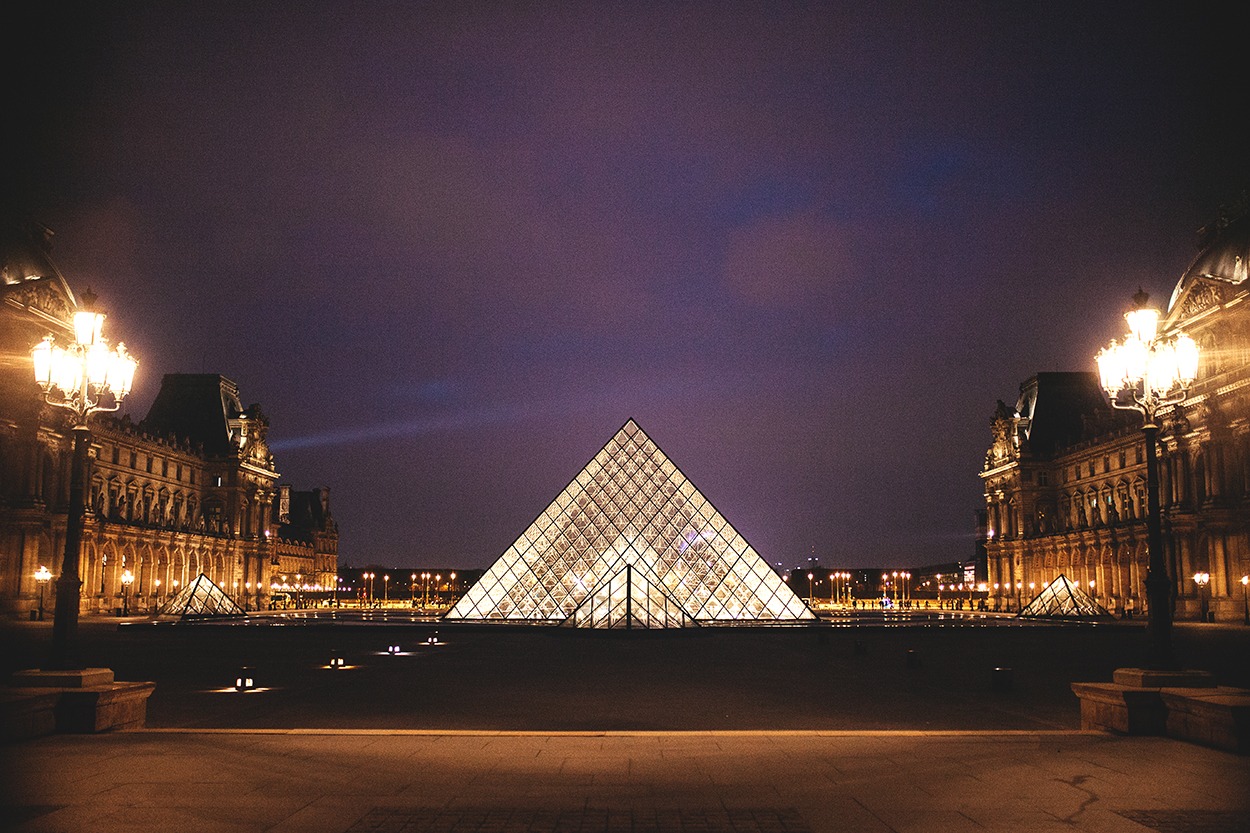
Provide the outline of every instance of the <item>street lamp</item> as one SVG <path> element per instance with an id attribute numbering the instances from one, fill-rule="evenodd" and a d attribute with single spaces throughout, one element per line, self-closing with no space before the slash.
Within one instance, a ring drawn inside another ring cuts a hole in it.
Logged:
<path id="1" fill-rule="evenodd" d="M 1250 595 L 1248 595 L 1248 586 L 1250 586 L 1250 575 L 1243 575 L 1240 580 L 1243 587 L 1243 598 L 1244 624 L 1250 626 Z"/>
<path id="2" fill-rule="evenodd" d="M 809 592 L 808 601 L 809 605 L 813 603 L 813 580 L 814 574 L 810 572 L 807 575 L 809 583 Z"/>
<path id="3" fill-rule="evenodd" d="M 1171 639 L 1172 617 L 1170 596 L 1173 582 L 1168 574 L 1163 545 L 1159 490 L 1157 444 L 1159 428 L 1158 415 L 1162 408 L 1183 402 L 1197 373 L 1200 349 L 1190 336 L 1181 334 L 1170 340 L 1161 340 L 1158 336 L 1159 310 L 1147 306 L 1148 294 L 1140 290 L 1134 296 L 1134 308 L 1124 315 L 1131 331 L 1119 345 L 1114 340 L 1096 356 L 1101 383 L 1113 408 L 1137 411 L 1142 414 L 1147 467 L 1147 543 L 1149 559 L 1146 584 L 1149 611 L 1147 630 L 1153 662 L 1160 669 L 1173 667 Z"/>
<path id="4" fill-rule="evenodd" d="M 424 610 L 428 605 L 428 597 L 430 573 L 424 571 L 421 575 L 423 582 L 423 598 L 422 609 Z"/>
<path id="5" fill-rule="evenodd" d="M 112 349 L 101 333 L 105 315 L 90 310 L 94 298 L 89 291 L 83 296 L 84 306 L 73 315 L 74 341 L 62 348 L 50 334 L 31 350 L 35 379 L 41 387 L 47 404 L 69 411 L 72 415 L 73 452 L 64 554 L 57 586 L 50 665 L 54 669 L 70 669 L 81 666 L 76 657 L 76 641 L 81 585 L 79 562 L 86 504 L 84 487 L 92 437 L 88 422 L 91 413 L 117 411 L 131 388 L 138 363 L 120 342 Z"/>
<path id="6" fill-rule="evenodd" d="M 135 579 L 135 578 L 129 569 L 125 569 L 121 575 L 120 580 L 123 587 L 123 603 L 122 616 L 128 616 L 128 598 L 129 590 Z"/>
<path id="7" fill-rule="evenodd" d="M 389 602 L 389 574 L 384 574 L 383 578 L 384 580 L 384 600 L 383 607 L 388 606 Z"/>
<path id="8" fill-rule="evenodd" d="M 410 575 L 410 597 L 411 607 L 415 609 L 416 608 L 415 595 L 415 587 L 417 576 L 415 572 Z"/>
<path id="9" fill-rule="evenodd" d="M 1208 620 L 1208 599 L 1204 592 L 1210 581 L 1210 575 L 1206 572 L 1198 572 L 1194 574 L 1193 579 L 1197 586 L 1200 605 L 1200 621 L 1205 622 Z"/>
<path id="10" fill-rule="evenodd" d="M 39 591 L 38 621 L 43 621 L 44 617 L 44 589 L 52 575 L 46 566 L 41 565 L 34 575 Z"/>

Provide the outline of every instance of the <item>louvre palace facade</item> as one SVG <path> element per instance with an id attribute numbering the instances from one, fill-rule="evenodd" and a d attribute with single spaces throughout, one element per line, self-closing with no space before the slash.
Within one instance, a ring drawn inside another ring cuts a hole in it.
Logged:
<path id="1" fill-rule="evenodd" d="M 1024 382 L 1013 407 L 1000 401 L 992 420 L 992 441 L 981 472 L 987 511 L 986 542 L 990 588 L 1000 608 L 1016 609 L 1062 573 L 1116 615 L 1145 612 L 1147 563 L 1145 450 L 1140 413 L 1111 409 L 1093 369 L 1089 372 L 1041 373 Z M 1250 390 L 1250 220 L 1243 201 L 1238 210 L 1203 230 L 1199 254 L 1181 277 L 1160 320 L 1161 337 L 1187 333 L 1201 348 L 1198 375 L 1183 402 L 1162 411 L 1160 419 L 1160 497 L 1167 564 L 1174 583 L 1175 616 L 1196 620 L 1208 606 L 1216 621 L 1241 620 L 1247 608 L 1243 577 L 1250 573 Z M 1193 581 L 1196 574 L 1209 574 L 1205 588 Z"/>
<path id="2" fill-rule="evenodd" d="M 333 585 L 337 570 L 337 527 L 330 511 L 328 490 L 295 491 L 282 483 L 267 444 L 269 421 L 258 405 L 243 406 L 236 383 L 216 374 L 167 374 L 147 415 L 139 422 L 105 413 L 90 418 L 93 440 L 85 487 L 87 508 L 80 563 L 83 614 L 112 612 L 122 607 L 125 592 L 130 611 L 149 612 L 203 573 L 250 610 L 266 606 L 272 577 L 279 573 L 301 574 L 309 584 Z M 0 243 L 3 272 L 0 287 L 0 516 L 0 613 L 24 617 L 39 605 L 52 610 L 55 580 L 40 588 L 35 577 L 40 567 L 60 573 L 69 501 L 71 458 L 70 415 L 45 403 L 32 371 L 31 350 L 47 333 L 72 342 L 71 316 L 81 303 L 51 259 L 51 231 L 27 221 L 5 222 Z M 127 570 L 135 580 L 125 589 L 120 578 Z"/>

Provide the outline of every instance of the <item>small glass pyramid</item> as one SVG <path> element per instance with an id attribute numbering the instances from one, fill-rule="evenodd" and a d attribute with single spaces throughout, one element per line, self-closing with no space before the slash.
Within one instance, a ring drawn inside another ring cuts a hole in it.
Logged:
<path id="1" fill-rule="evenodd" d="M 530 621 L 599 628 L 665 628 L 717 623 L 789 623 L 814 621 L 814 615 L 631 418 L 549 506 L 446 615 L 449 620 Z"/>
<path id="2" fill-rule="evenodd" d="M 1110 617 L 1109 613 L 1077 585 L 1070 581 L 1061 573 L 1018 613 L 1018 617 L 1031 618 L 1093 618 Z"/>
<path id="3" fill-rule="evenodd" d="M 229 596 L 202 572 L 197 578 L 182 589 L 162 607 L 158 615 L 163 616 L 177 616 L 181 618 L 228 616 L 245 616 L 246 612 Z"/>

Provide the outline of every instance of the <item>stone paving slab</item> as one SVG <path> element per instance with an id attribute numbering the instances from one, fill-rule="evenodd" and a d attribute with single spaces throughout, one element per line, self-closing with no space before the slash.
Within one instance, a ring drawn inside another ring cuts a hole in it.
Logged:
<path id="1" fill-rule="evenodd" d="M 70 831 L 340 833 L 419 831 L 454 833 L 580 833 L 584 831 L 805 831 L 1107 831 L 1111 833 L 1250 830 L 1250 758 L 1161 738 L 1118 737 L 1087 732 L 756 732 L 612 733 L 282 731 L 222 731 L 150 731 L 41 738 L 0 747 L 9 776 L 0 788 L 9 829 L 23 833 Z"/>

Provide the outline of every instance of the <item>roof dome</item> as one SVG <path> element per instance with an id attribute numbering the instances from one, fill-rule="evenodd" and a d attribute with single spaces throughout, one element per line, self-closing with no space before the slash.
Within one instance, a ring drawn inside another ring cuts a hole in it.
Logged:
<path id="1" fill-rule="evenodd" d="M 1200 279 L 1216 280 L 1233 285 L 1246 284 L 1250 262 L 1250 213 L 1244 194 L 1233 212 L 1222 213 L 1221 217 L 1200 232 L 1203 239 L 1200 252 L 1179 280 L 1172 294 L 1169 304 L 1169 311 L 1173 309 L 1186 290 Z"/>

